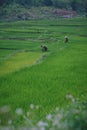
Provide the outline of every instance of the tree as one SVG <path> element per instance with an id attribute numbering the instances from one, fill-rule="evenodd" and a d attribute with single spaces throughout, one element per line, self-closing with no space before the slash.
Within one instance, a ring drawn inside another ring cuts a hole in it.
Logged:
<path id="1" fill-rule="evenodd" d="M 22 5 L 27 6 L 32 6 L 32 0 L 16 0 L 16 2 Z"/>
<path id="2" fill-rule="evenodd" d="M 72 0 L 71 3 L 72 10 L 75 10 L 76 12 L 77 8 L 77 0 Z"/>
<path id="3" fill-rule="evenodd" d="M 87 0 L 84 0 L 84 3 L 83 3 L 86 15 L 87 17 Z"/>
<path id="4" fill-rule="evenodd" d="M 52 4 L 52 0 L 44 0 L 44 5 L 48 6 L 52 6 L 53 2 Z"/>
<path id="5" fill-rule="evenodd" d="M 14 0 L 0 0 L 0 6 L 6 5 L 12 2 Z"/>

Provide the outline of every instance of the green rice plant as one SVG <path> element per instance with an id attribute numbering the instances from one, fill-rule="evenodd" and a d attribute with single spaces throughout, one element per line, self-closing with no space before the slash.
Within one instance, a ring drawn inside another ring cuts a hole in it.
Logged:
<path id="1" fill-rule="evenodd" d="M 38 112 L 35 111 L 36 116 L 35 117 L 35 122 L 40 119 L 44 119 L 47 113 L 53 112 L 56 106 L 62 107 L 66 107 L 67 102 L 64 97 L 68 94 L 72 94 L 75 98 L 79 98 L 83 102 L 87 97 L 87 60 L 87 36 L 86 38 L 87 32 L 87 19 L 76 18 L 78 19 L 70 19 L 48 20 L 40 20 L 20 21 L 8 23 L 0 23 L 0 35 L 1 33 L 0 46 L 2 52 L 0 52 L 1 56 L 0 71 L 1 75 L 0 76 L 0 106 L 6 105 L 10 105 L 15 112 L 15 109 L 20 107 L 27 111 L 31 103 L 32 104 L 41 105 L 41 107 Z M 40 46 L 44 44 L 48 46 L 48 52 L 42 52 Z M 64 38 L 67 34 L 69 38 L 69 44 L 64 44 Z M 5 33 L 6 30 L 6 35 Z"/>
<path id="2" fill-rule="evenodd" d="M 0 75 L 1 75 L 11 72 L 19 70 L 19 69 L 31 66 L 34 64 L 35 64 L 35 62 L 43 55 L 41 53 L 33 52 L 28 52 L 22 51 L 24 52 L 19 52 L 17 53 L 8 60 L 4 61 L 4 64 L 3 62 L 0 68 Z"/>

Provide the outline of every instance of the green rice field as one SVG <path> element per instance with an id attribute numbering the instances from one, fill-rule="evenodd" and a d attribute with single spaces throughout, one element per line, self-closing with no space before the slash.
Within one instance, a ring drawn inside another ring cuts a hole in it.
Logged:
<path id="1" fill-rule="evenodd" d="M 44 118 L 45 114 L 53 111 L 57 107 L 65 107 L 69 103 L 66 99 L 66 95 L 69 94 L 73 95 L 77 99 L 83 101 L 87 100 L 87 18 L 77 18 L 75 19 L 70 19 L 48 20 L 32 20 L 28 21 L 6 22 L 0 22 L 0 106 L 10 105 L 13 111 L 17 108 L 23 108 L 26 112 L 29 108 L 30 104 L 39 105 L 40 107 L 39 111 L 35 113 L 37 114 L 36 120 L 40 118 Z M 45 52 L 42 52 L 41 45 L 47 45 L 49 51 Z M 67 35 L 69 38 L 69 42 L 67 45 L 64 41 L 64 37 Z"/>

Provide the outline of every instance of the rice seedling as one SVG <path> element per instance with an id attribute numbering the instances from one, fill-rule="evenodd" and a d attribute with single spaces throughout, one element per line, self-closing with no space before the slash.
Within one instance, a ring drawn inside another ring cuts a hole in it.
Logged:
<path id="1" fill-rule="evenodd" d="M 67 101 L 65 98 L 66 95 L 72 95 L 76 98 L 79 98 L 83 102 L 87 97 L 87 59 L 87 27 L 87 19 L 83 18 L 83 19 L 79 18 L 75 19 L 44 20 L 30 21 L 22 21 L 7 23 L 0 23 L 0 48 L 1 52 L 0 61 L 0 106 L 7 105 L 11 105 L 13 112 L 17 108 L 23 108 L 24 111 L 27 111 L 31 103 L 32 104 L 41 106 L 38 111 L 39 112 L 35 111 L 36 116 L 34 117 L 35 122 L 41 119 L 43 120 L 46 115 L 54 111 L 55 107 L 66 107 Z M 42 52 L 40 46 L 43 45 L 48 45 L 48 52 Z M 64 44 L 64 39 L 65 35 L 69 35 L 69 44 Z M 51 115 L 46 118 L 51 119 Z M 39 125 L 44 123 L 40 122 L 39 121 Z M 35 107 L 31 105 L 31 108 Z"/>

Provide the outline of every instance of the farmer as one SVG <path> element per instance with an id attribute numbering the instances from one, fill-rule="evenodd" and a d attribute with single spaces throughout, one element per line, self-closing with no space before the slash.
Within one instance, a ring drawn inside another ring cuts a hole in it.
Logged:
<path id="1" fill-rule="evenodd" d="M 65 43 L 68 43 L 69 41 L 69 40 L 68 36 L 65 36 Z"/>
<path id="2" fill-rule="evenodd" d="M 49 48 L 45 45 L 41 45 L 42 51 L 47 51 L 48 49 Z"/>

